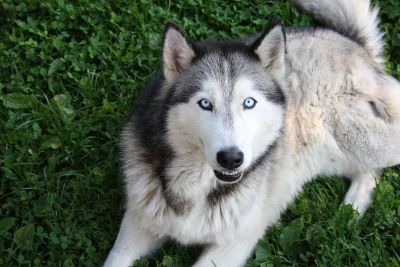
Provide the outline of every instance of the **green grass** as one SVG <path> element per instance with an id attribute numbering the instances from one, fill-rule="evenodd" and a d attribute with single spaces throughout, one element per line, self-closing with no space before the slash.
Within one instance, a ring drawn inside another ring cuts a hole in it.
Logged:
<path id="1" fill-rule="evenodd" d="M 239 37 L 262 30 L 265 24 L 280 18 L 288 25 L 309 25 L 310 19 L 294 10 L 287 1 L 197 1 L 191 0 L 169 1 L 71 1 L 18 1 L 2 0 L 0 4 L 0 231 L 0 266 L 100 266 L 116 237 L 123 208 L 122 184 L 118 160 L 118 134 L 129 110 L 142 86 L 160 65 L 159 56 L 163 26 L 166 21 L 177 21 L 193 39 Z M 349 184 L 339 179 L 325 179 L 316 181 L 306 187 L 300 197 L 287 211 L 280 222 L 268 231 L 247 266 L 400 266 L 400 170 L 391 168 L 385 174 L 376 191 L 374 204 L 362 220 L 355 220 L 350 207 L 339 207 Z M 383 0 L 381 14 L 383 28 L 386 32 L 387 70 L 398 78 L 400 74 L 400 7 L 397 0 Z M 139 266 L 184 266 L 193 262 L 199 250 L 184 247 L 171 243 L 154 255 L 139 262 Z"/>

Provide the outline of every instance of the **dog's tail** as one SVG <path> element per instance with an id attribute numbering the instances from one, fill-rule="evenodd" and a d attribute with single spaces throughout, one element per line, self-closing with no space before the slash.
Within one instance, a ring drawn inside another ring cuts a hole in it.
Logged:
<path id="1" fill-rule="evenodd" d="M 309 14 L 320 23 L 329 28 L 355 41 L 364 47 L 373 59 L 373 60 L 379 64 L 383 63 L 382 53 L 384 44 L 383 39 L 383 34 L 378 27 L 379 22 L 378 15 L 379 7 L 372 7 L 370 1 L 371 0 L 292 0 L 297 7 Z"/>

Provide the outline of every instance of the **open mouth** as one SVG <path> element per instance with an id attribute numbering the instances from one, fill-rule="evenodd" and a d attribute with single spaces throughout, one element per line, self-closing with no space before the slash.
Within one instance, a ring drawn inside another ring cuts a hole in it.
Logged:
<path id="1" fill-rule="evenodd" d="M 216 170 L 214 170 L 214 172 L 217 178 L 222 181 L 225 182 L 231 183 L 239 181 L 242 175 L 242 172 L 220 172 Z"/>

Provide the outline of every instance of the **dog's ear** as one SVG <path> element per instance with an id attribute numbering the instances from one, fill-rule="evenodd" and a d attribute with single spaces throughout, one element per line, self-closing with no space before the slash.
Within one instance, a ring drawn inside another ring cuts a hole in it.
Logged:
<path id="1" fill-rule="evenodd" d="M 178 26 L 173 23 L 167 23 L 165 27 L 163 42 L 163 49 L 162 53 L 163 65 L 163 70 L 165 79 L 169 82 L 173 82 L 176 78 L 178 74 L 185 70 L 191 63 L 195 55 L 192 43 L 190 41 L 186 36 L 186 35 Z"/>
<path id="2" fill-rule="evenodd" d="M 252 45 L 252 48 L 259 57 L 263 65 L 266 69 L 279 77 L 283 76 L 285 72 L 285 66 L 286 44 L 286 38 L 283 26 L 279 23 L 273 25 L 266 28 L 260 36 L 256 39 Z"/>

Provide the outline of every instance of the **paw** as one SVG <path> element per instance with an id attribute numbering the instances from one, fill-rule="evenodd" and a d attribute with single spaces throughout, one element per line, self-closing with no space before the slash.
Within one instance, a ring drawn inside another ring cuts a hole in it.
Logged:
<path id="1" fill-rule="evenodd" d="M 345 197 L 344 203 L 346 204 L 350 204 L 353 208 L 355 210 L 361 215 L 363 215 L 366 211 L 370 205 L 373 199 L 373 191 L 376 185 L 375 181 L 373 180 L 363 180 L 359 181 L 353 181 L 350 188 Z"/>
<path id="2" fill-rule="evenodd" d="M 370 205 L 372 201 L 372 196 L 362 196 L 356 195 L 358 196 L 350 197 L 346 197 L 344 204 L 350 204 L 354 210 L 358 212 L 361 215 L 365 214 L 366 211 Z"/>

